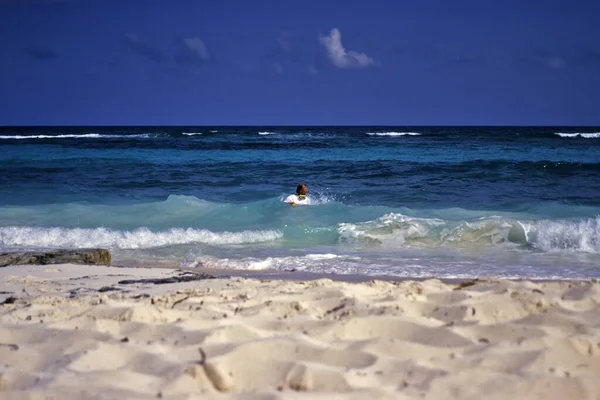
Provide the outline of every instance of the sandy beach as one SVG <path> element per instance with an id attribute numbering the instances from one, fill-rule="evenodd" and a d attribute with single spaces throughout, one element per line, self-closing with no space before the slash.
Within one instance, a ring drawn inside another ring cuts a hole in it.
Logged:
<path id="1" fill-rule="evenodd" d="M 547 282 L 488 280 L 447 283 L 438 280 L 345 282 L 328 279 L 301 280 L 234 277 L 185 281 L 190 272 L 161 268 L 124 268 L 65 264 L 47 266 L 31 265 L 0 268 L 0 399 L 151 399 L 233 398 L 478 399 L 595 399 L 600 398 L 600 285 L 596 282 Z M 143 279 L 163 279 L 161 285 Z"/>

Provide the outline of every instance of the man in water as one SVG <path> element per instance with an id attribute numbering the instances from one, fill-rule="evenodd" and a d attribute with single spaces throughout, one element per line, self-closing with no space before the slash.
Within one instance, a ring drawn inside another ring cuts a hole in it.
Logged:
<path id="1" fill-rule="evenodd" d="M 311 200 L 307 197 L 308 189 L 305 183 L 301 183 L 297 185 L 296 195 L 289 195 L 284 201 L 292 206 L 301 205 L 309 205 Z"/>

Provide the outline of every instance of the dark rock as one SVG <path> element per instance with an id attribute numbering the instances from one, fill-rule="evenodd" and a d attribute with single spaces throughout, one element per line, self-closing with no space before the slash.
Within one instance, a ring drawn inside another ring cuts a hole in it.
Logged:
<path id="1" fill-rule="evenodd" d="M 67 264 L 65 263 L 82 264 L 111 265 L 111 253 L 106 249 L 98 249 L 84 249 L 68 250 L 64 249 L 40 252 L 6 252 L 0 253 L 0 267 L 5 267 L 11 265 L 36 264 L 42 265 L 55 264 Z"/>
<path id="2" fill-rule="evenodd" d="M 214 279 L 217 277 L 204 273 L 192 273 L 184 275 L 168 278 L 153 278 L 134 280 L 123 280 L 118 282 L 118 284 L 136 284 L 140 283 L 145 284 L 169 284 L 174 283 L 195 281 L 209 279 Z"/>
<path id="3" fill-rule="evenodd" d="M 9 304 L 14 304 L 18 299 L 17 297 L 13 296 L 9 296 L 1 302 L 0 301 L 0 305 Z"/>
<path id="4" fill-rule="evenodd" d="M 99 289 L 98 288 L 98 292 L 118 291 L 122 289 L 108 286 L 104 286 Z"/>
<path id="5" fill-rule="evenodd" d="M 474 279 L 472 280 L 460 282 L 457 287 L 452 290 L 460 290 L 463 288 L 475 285 L 476 284 L 479 282 L 479 279 Z"/>

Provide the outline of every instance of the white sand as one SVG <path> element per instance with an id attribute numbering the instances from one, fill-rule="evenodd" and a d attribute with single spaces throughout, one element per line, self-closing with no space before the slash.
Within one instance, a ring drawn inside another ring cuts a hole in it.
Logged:
<path id="1" fill-rule="evenodd" d="M 166 277 L 181 274 L 174 270 L 62 265 L 0 268 L 0 303 L 9 301 L 0 307 L 0 399 L 176 399 L 219 398 L 268 399 L 283 398 L 330 399 L 334 398 L 455 399 L 600 399 L 600 284 L 567 282 L 535 283 L 531 282 L 487 281 L 463 288 L 436 281 L 391 283 L 379 281 L 360 283 L 335 282 L 327 279 L 303 282 L 234 278 L 161 285 L 144 284 L 118 285 L 120 280 L 136 277 Z M 97 289 L 110 286 L 123 290 L 98 293 Z"/>

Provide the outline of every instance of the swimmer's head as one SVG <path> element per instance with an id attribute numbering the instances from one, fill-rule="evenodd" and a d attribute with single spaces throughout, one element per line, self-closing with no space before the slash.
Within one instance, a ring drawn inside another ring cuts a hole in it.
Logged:
<path id="1" fill-rule="evenodd" d="M 306 185 L 307 184 L 301 183 L 299 184 L 298 184 L 296 192 L 297 195 L 305 195 L 308 193 L 308 189 Z"/>

